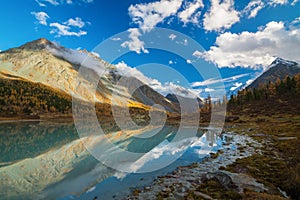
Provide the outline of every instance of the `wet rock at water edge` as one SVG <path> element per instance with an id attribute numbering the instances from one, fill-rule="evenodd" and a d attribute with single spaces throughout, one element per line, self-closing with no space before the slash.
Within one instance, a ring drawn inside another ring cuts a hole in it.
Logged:
<path id="1" fill-rule="evenodd" d="M 217 181 L 223 186 L 227 189 L 237 189 L 237 187 L 233 182 L 230 176 L 223 172 L 218 171 L 216 172 L 210 172 L 204 175 L 203 174 L 202 181 L 208 180 L 212 180 L 210 179 Z"/>

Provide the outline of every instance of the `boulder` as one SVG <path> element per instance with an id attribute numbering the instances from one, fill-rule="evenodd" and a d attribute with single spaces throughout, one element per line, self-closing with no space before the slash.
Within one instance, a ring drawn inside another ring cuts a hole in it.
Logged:
<path id="1" fill-rule="evenodd" d="M 212 180 L 210 179 L 217 181 L 223 186 L 227 189 L 236 189 L 237 187 L 233 182 L 230 176 L 223 172 L 218 171 L 216 172 L 210 172 L 206 174 L 202 177 L 202 181 L 208 180 Z"/>

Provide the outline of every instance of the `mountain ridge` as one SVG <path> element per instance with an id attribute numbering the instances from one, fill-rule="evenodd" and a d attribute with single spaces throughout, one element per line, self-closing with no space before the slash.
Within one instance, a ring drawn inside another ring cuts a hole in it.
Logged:
<path id="1" fill-rule="evenodd" d="M 18 79 L 34 83 L 40 83 L 50 88 L 57 89 L 73 97 L 86 101 L 93 101 L 106 104 L 114 104 L 118 106 L 125 106 L 120 102 L 127 102 L 126 106 L 146 109 L 154 104 L 160 104 L 164 106 L 167 111 L 174 112 L 179 112 L 178 105 L 171 103 L 160 94 L 144 83 L 139 80 L 135 77 L 130 77 L 131 82 L 143 85 L 143 89 L 138 89 L 132 97 L 127 86 L 115 84 L 112 80 L 112 76 L 122 77 L 116 74 L 116 67 L 87 51 L 79 51 L 66 48 L 52 42 L 44 38 L 40 38 L 15 48 L 11 48 L 0 53 L 0 65 L 1 79 L 11 80 Z M 84 76 L 88 76 L 95 80 L 100 80 L 96 83 L 91 83 L 84 77 L 79 75 L 79 67 L 84 70 Z M 117 95 L 117 99 L 112 99 L 113 91 Z M 152 100 L 148 102 L 145 97 Z"/>
<path id="2" fill-rule="evenodd" d="M 269 65 L 263 73 L 254 80 L 251 84 L 246 87 L 250 89 L 257 88 L 261 85 L 264 85 L 269 83 L 270 82 L 275 82 L 277 79 L 282 80 L 287 76 L 291 77 L 299 73 L 300 73 L 300 67 L 299 63 L 292 61 L 287 60 L 278 57 Z"/>

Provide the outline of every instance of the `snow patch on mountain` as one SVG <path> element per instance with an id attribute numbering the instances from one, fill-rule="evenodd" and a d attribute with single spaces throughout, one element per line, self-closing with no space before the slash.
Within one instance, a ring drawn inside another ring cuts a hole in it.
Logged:
<path id="1" fill-rule="evenodd" d="M 291 61 L 283 59 L 278 57 L 279 58 L 277 58 L 271 63 L 272 64 L 268 66 L 265 70 L 266 71 L 273 67 L 274 67 L 280 64 L 287 66 L 293 66 L 298 64 L 298 63 Z"/>

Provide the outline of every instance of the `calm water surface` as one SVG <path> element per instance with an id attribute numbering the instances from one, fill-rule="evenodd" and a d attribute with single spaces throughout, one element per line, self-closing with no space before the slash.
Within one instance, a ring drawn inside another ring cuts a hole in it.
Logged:
<path id="1" fill-rule="evenodd" d="M 173 141 L 177 133 L 177 127 L 166 126 L 160 131 L 155 127 L 124 131 L 111 131 L 104 136 L 108 139 L 104 142 L 103 137 L 97 134 L 83 138 L 79 138 L 74 123 L 34 122 L 0 123 L 0 147 L 1 151 L 0 170 L 0 199 L 92 199 L 96 196 L 100 199 L 118 199 L 127 195 L 133 187 L 142 187 L 150 183 L 159 175 L 163 175 L 179 166 L 188 165 L 201 159 L 210 152 L 218 150 L 221 146 L 222 141 L 212 130 L 198 130 L 195 135 L 187 126 L 184 130 L 185 136 Z M 94 148 L 101 160 L 113 160 L 114 164 L 125 167 L 131 171 L 126 173 L 106 166 L 93 157 L 86 147 L 90 150 Z M 139 153 L 130 158 L 110 147 L 109 143 L 127 151 Z M 170 164 L 160 169 L 162 163 Z M 152 172 L 153 168 L 158 170 Z M 148 173 L 138 173 L 144 171 Z"/>

